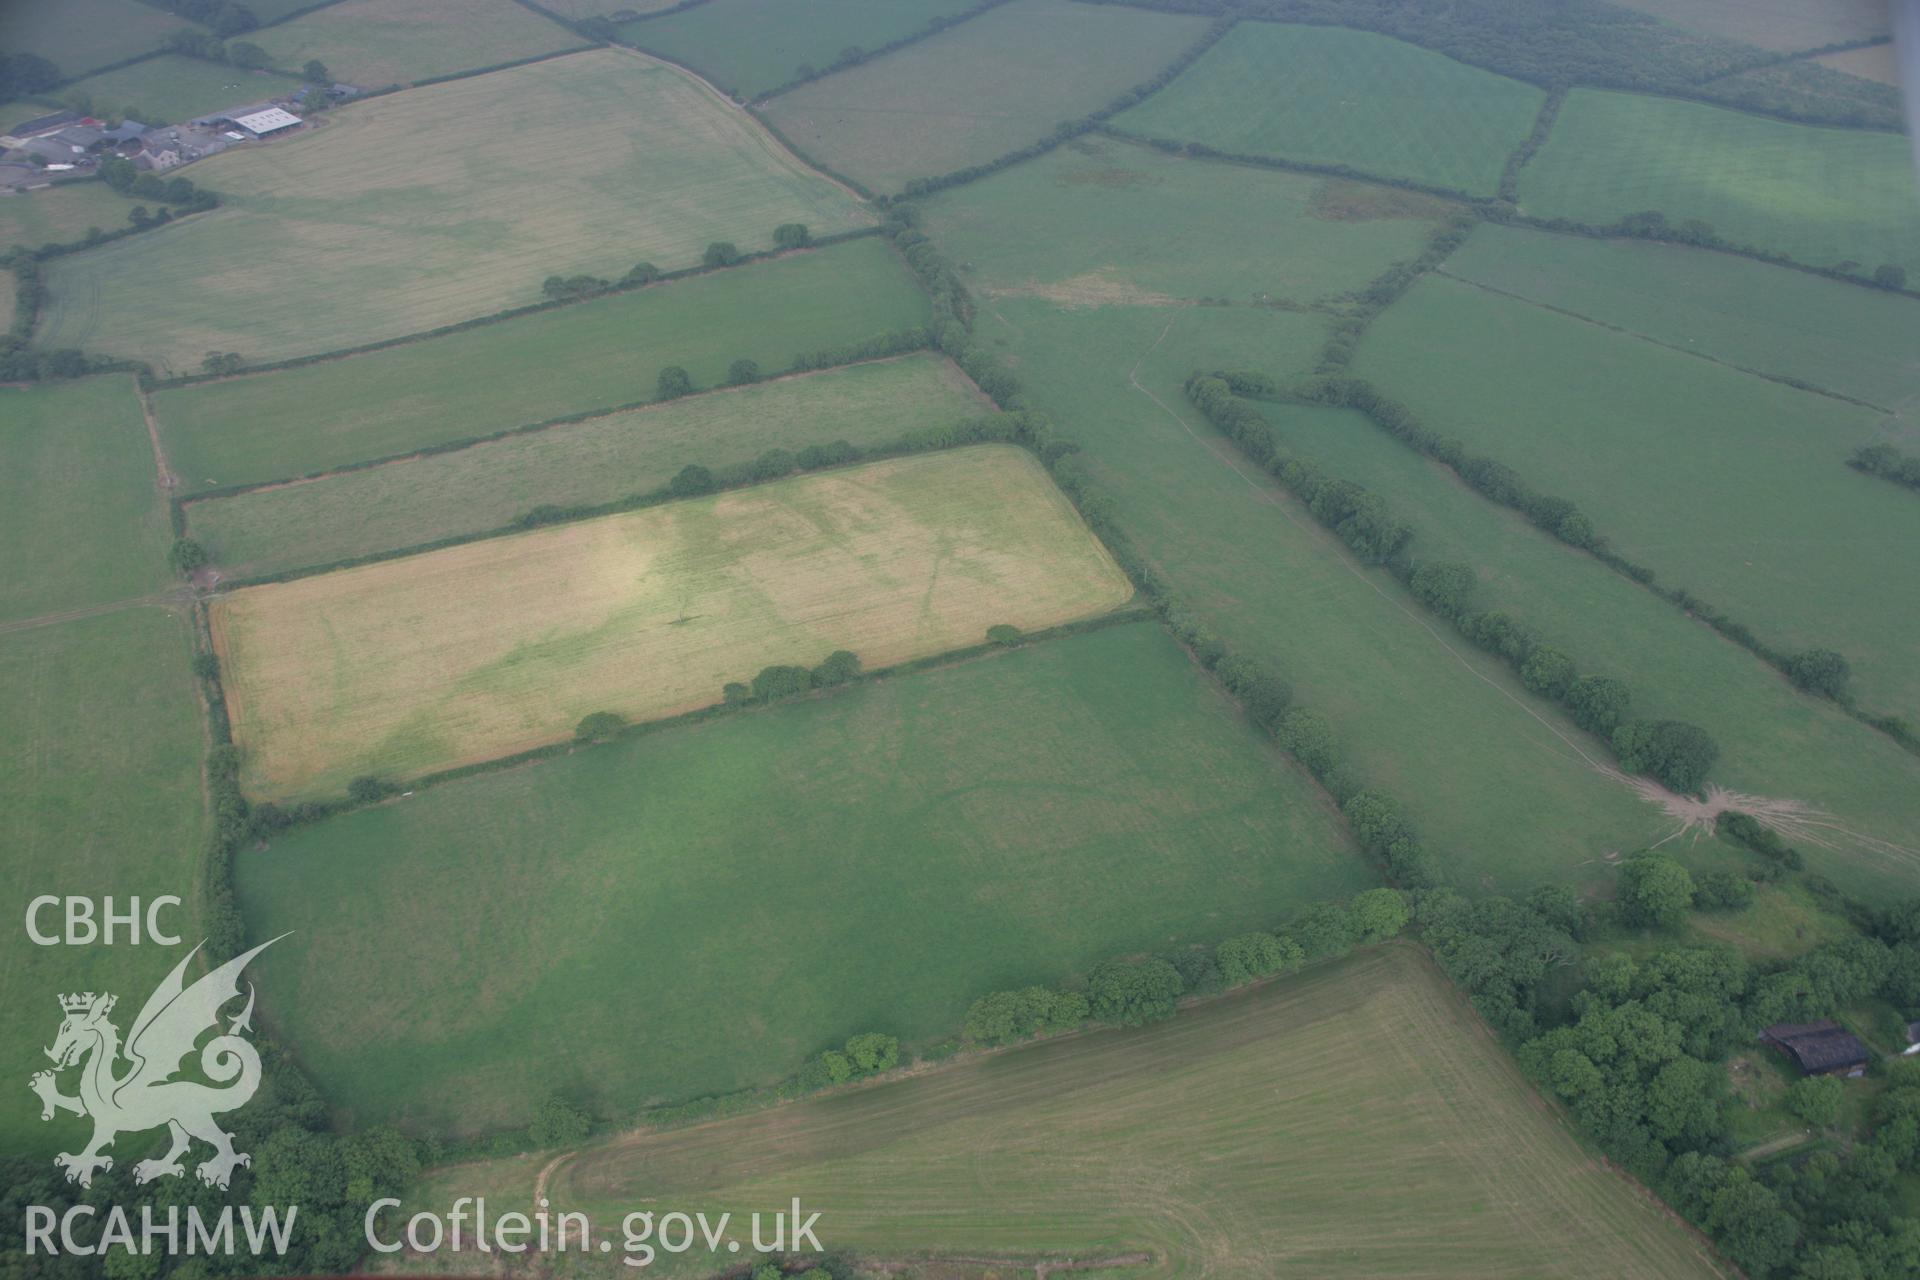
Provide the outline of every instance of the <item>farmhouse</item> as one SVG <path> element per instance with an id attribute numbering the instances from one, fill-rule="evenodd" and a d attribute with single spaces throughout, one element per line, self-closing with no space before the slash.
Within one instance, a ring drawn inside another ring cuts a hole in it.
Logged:
<path id="1" fill-rule="evenodd" d="M 1761 1040 L 1787 1053 L 1806 1075 L 1844 1075 L 1856 1077 L 1863 1074 L 1870 1055 L 1864 1044 L 1837 1024 L 1827 1019 L 1805 1024 L 1774 1024 L 1761 1033 Z"/>

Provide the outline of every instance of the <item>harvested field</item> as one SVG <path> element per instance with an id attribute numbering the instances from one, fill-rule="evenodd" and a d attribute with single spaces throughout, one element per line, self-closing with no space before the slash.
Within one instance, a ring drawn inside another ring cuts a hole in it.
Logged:
<path id="1" fill-rule="evenodd" d="M 1206 31 L 1205 19 L 1129 8 L 1074 4 L 1061 0 L 1016 0 L 941 34 L 841 73 L 808 84 L 768 102 L 765 112 L 786 137 L 813 159 L 882 193 L 898 192 L 909 182 L 985 163 L 1039 140 L 1061 123 L 1098 109 L 1167 66 Z"/>
<path id="2" fill-rule="evenodd" d="M 1200 143 L 1219 151 L 1328 165 L 1475 194 L 1493 194 L 1508 155 L 1527 137 L 1545 96 L 1544 91 L 1382 35 L 1334 27 L 1242 22 L 1162 91 L 1114 118 L 1115 127 L 1148 136 Z"/>
<path id="3" fill-rule="evenodd" d="M 253 40 L 267 50 L 275 67 L 297 71 L 310 59 L 321 59 L 333 78 L 368 88 L 407 83 L 581 46 L 582 38 L 511 0 L 344 0 L 256 34 Z"/>
<path id="4" fill-rule="evenodd" d="M 1626 7 L 1640 10 L 1692 31 L 1781 51 L 1805 50 L 1889 33 L 1888 0 L 1822 0 L 1818 3 L 1806 3 L 1801 0 L 1620 0 Z"/>
<path id="5" fill-rule="evenodd" d="M 230 351 L 257 362 L 362 345 L 541 301 L 543 279 L 556 274 L 617 278 L 643 259 L 665 269 L 695 265 L 709 242 L 728 239 L 745 251 L 769 248 L 775 226 L 795 220 L 822 235 L 868 224 L 872 217 L 837 186 L 805 169 L 750 122 L 676 70 L 625 50 L 601 49 L 391 95 L 340 108 L 318 129 L 218 156 L 193 167 L 193 180 L 221 193 L 226 203 L 207 217 L 53 262 L 47 271 L 51 300 L 39 337 L 48 346 L 83 343 L 90 351 L 154 360 L 173 372 L 194 372 L 209 350 Z M 555 163 L 567 155 L 592 156 L 592 164 Z"/>
<path id="6" fill-rule="evenodd" d="M 233 593 L 218 600 L 212 614 L 246 785 L 261 797 L 290 798 L 334 792 L 358 774 L 406 777 L 562 740 L 582 716 L 605 709 L 643 721 L 714 704 L 727 681 L 746 681 L 767 664 L 816 664 L 837 649 L 851 649 L 874 668 L 977 643 L 992 624 L 1034 629 L 1105 612 L 1128 599 L 1133 589 L 1028 453 L 998 445 L 879 462 Z"/>
<path id="7" fill-rule="evenodd" d="M 916 355 L 719 391 L 417 458 L 196 503 L 188 508 L 190 531 L 227 576 L 264 575 L 501 528 L 539 506 L 592 506 L 654 491 L 690 462 L 722 472 L 777 447 L 793 450 L 844 440 L 861 448 L 892 442 L 912 430 L 937 427 L 992 409 L 944 356 Z"/>
<path id="8" fill-rule="evenodd" d="M 1100 1276 L 1154 1278 L 1171 1276 L 1575 1280 L 1701 1280 L 1722 1275 L 1705 1246 L 1628 1179 L 1588 1154 L 1516 1070 L 1495 1039 L 1419 950 L 1396 944 L 1185 1011 L 1170 1021 L 1135 1030 L 1101 1031 L 954 1063 L 930 1073 L 675 1131 L 637 1134 L 589 1147 L 551 1170 L 544 1185 L 556 1208 L 585 1210 L 603 1232 L 642 1197 L 732 1211 L 769 1210 L 795 1194 L 820 1213 L 824 1248 L 930 1261 L 924 1275 L 952 1256 L 1010 1260 L 968 1275 L 1033 1274 L 1033 1260 L 1148 1255 Z M 482 1193 L 493 1203 L 530 1203 L 539 1160 L 468 1165 L 435 1174 L 408 1211 Z M 727 1259 L 700 1251 L 658 1264 L 683 1274 L 707 1273 Z"/>

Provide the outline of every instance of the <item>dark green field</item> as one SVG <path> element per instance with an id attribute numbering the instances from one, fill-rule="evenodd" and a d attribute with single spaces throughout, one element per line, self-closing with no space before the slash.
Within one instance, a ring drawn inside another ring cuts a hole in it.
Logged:
<path id="1" fill-rule="evenodd" d="M 189 947 L 200 941 L 198 896 L 206 823 L 201 797 L 202 721 L 189 669 L 189 629 L 182 618 L 156 608 L 139 608 L 0 636 L 0 849 L 0 878 L 13 919 L 0 946 L 0 1003 L 7 1009 L 9 1034 L 0 1048 L 0 1069 L 21 1095 L 0 1112 L 0 1143 L 10 1153 L 78 1150 L 91 1126 L 70 1115 L 44 1124 L 24 1085 L 29 1074 L 48 1065 L 41 1047 L 52 1044 L 62 1016 L 57 994 L 89 989 L 115 992 L 124 1011 L 135 1011 L 181 953 L 152 945 L 41 947 L 30 942 L 22 924 L 28 899 L 45 894 L 119 897 L 177 895 L 185 905 L 160 917 Z M 57 908 L 42 916 L 42 929 L 60 929 Z"/>
<path id="2" fill-rule="evenodd" d="M 1531 85 L 1487 73 L 1427 50 L 1379 35 L 1333 27 L 1243 22 L 1165 89 L 1114 119 L 1115 127 L 1147 136 L 1199 143 L 1221 152 L 1335 166 L 1475 194 L 1492 194 L 1507 157 L 1527 135 L 1546 95 Z"/>
<path id="3" fill-rule="evenodd" d="M 0 583 L 0 622 L 107 603 L 159 590 L 168 584 L 166 520 L 154 478 L 153 457 L 131 378 L 108 375 L 74 383 L 0 389 L 0 545 L 6 546 L 10 564 Z"/>
<path id="4" fill-rule="evenodd" d="M 1429 278 L 1380 318 L 1361 347 L 1356 369 L 1444 431 L 1510 466 L 1536 488 L 1578 502 L 1619 553 L 1717 605 L 1783 651 L 1827 646 L 1850 659 L 1861 699 L 1868 707 L 1920 720 L 1920 636 L 1911 625 L 1920 604 L 1920 578 L 1896 570 L 1900 555 L 1920 539 L 1920 505 L 1909 492 L 1845 466 L 1855 447 L 1889 435 L 1913 448 L 1914 429 L 1871 409 L 1796 390 L 1455 281 Z"/>
<path id="5" fill-rule="evenodd" d="M 260 962 L 263 1008 L 346 1118 L 464 1132 L 524 1124 L 543 1090 L 566 1086 L 606 1115 L 780 1078 L 821 1047 L 874 1027 L 918 1043 L 948 1035 L 975 994 L 1001 986 L 1070 977 L 1112 953 L 1228 935 L 1372 881 L 1312 782 L 1272 751 L 1157 626 L 1136 623 L 683 730 L 640 736 L 555 761 L 477 776 L 299 831 L 237 861 L 243 910 L 262 937 L 296 931 Z"/>
<path id="6" fill-rule="evenodd" d="M 169 455 L 187 490 L 287 478 L 493 433 L 547 419 L 653 399 L 659 369 L 674 364 L 685 366 L 697 387 L 720 385 L 734 359 L 751 358 L 768 372 L 787 368 L 798 354 L 920 324 L 928 317 L 926 299 L 884 241 L 868 239 L 606 297 L 372 353 L 160 392 L 153 398 Z"/>

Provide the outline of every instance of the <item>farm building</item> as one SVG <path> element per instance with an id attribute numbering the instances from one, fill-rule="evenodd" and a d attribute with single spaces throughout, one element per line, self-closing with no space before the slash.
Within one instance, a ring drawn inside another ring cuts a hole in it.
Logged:
<path id="1" fill-rule="evenodd" d="M 227 117 L 234 125 L 253 138 L 259 138 L 299 126 L 303 120 L 279 107 L 269 107 L 244 114 Z"/>
<path id="2" fill-rule="evenodd" d="M 1759 1038 L 1789 1055 L 1806 1075 L 1862 1075 L 1871 1056 L 1864 1043 L 1829 1019 L 1805 1024 L 1776 1024 L 1765 1029 Z"/>

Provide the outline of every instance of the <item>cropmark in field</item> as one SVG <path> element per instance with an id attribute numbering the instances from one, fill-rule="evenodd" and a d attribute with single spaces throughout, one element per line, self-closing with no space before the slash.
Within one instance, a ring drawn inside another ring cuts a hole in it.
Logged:
<path id="1" fill-rule="evenodd" d="M 307 796 L 338 789 L 357 774 L 408 776 L 560 740 L 589 712 L 612 711 L 637 721 L 717 703 L 727 681 L 748 681 L 767 664 L 813 665 L 844 648 L 875 668 L 976 643 L 997 623 L 1035 629 L 1104 612 L 1129 599 L 1133 588 L 1028 453 L 1010 446 L 989 446 L 880 462 L 268 586 L 239 590 L 215 602 L 212 619 L 247 787 L 263 797 Z"/>

